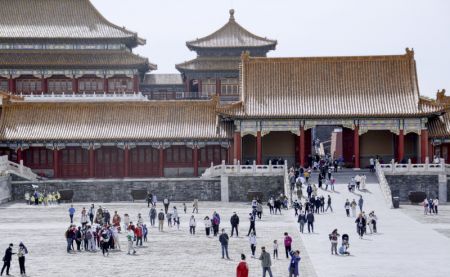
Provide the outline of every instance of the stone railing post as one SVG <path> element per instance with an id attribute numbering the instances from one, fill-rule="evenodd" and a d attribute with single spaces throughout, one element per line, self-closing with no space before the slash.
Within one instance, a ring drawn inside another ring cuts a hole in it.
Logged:
<path id="1" fill-rule="evenodd" d="M 225 174 L 226 172 L 226 167 L 225 160 L 222 160 L 222 174 Z"/>
<path id="2" fill-rule="evenodd" d="M 237 173 L 240 173 L 240 162 L 241 161 L 237 160 Z"/>
<path id="3" fill-rule="evenodd" d="M 411 171 L 412 167 L 412 163 L 411 159 L 408 159 L 408 168 L 407 166 L 408 172 Z"/>
<path id="4" fill-rule="evenodd" d="M 393 158 L 391 161 L 391 168 L 393 174 L 395 171 L 395 162 Z"/>
<path id="5" fill-rule="evenodd" d="M 425 159 L 425 171 L 429 170 L 429 159 L 427 156 Z"/>
<path id="6" fill-rule="evenodd" d="M 19 170 L 20 174 L 23 174 L 23 170 L 24 168 L 23 164 L 23 160 L 20 160 Z"/>
<path id="7" fill-rule="evenodd" d="M 253 173 L 256 173 L 256 162 L 254 159 L 253 164 L 253 169 L 252 167 Z"/>
<path id="8" fill-rule="evenodd" d="M 271 174 L 273 170 L 272 166 L 272 162 L 273 161 L 269 160 L 269 171 Z"/>

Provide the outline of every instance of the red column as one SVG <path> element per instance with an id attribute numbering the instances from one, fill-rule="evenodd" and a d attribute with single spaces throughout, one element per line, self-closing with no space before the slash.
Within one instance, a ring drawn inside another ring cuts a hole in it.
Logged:
<path id="1" fill-rule="evenodd" d="M 421 143 L 421 159 L 422 163 L 425 163 L 426 157 L 428 157 L 428 131 L 427 129 L 423 129 L 422 131 L 421 129 L 421 137 L 420 135 Z"/>
<path id="2" fill-rule="evenodd" d="M 109 91 L 108 84 L 108 80 L 105 75 L 104 80 L 104 92 L 108 93 Z"/>
<path id="3" fill-rule="evenodd" d="M 72 89 L 74 93 L 78 93 L 78 79 L 75 78 L 75 75 L 72 80 Z"/>
<path id="4" fill-rule="evenodd" d="M 303 126 L 300 127 L 299 145 L 299 163 L 302 168 L 305 164 L 305 131 Z"/>
<path id="5" fill-rule="evenodd" d="M 360 154 L 359 137 L 359 126 L 355 125 L 354 134 L 354 163 L 355 161 L 354 167 L 356 168 L 360 168 Z"/>
<path id="6" fill-rule="evenodd" d="M 162 146 L 159 149 L 159 175 L 160 177 L 164 177 L 164 150 Z"/>
<path id="7" fill-rule="evenodd" d="M 398 142 L 398 161 L 401 162 L 403 160 L 404 156 L 404 131 L 402 130 L 399 131 Z"/>
<path id="8" fill-rule="evenodd" d="M 136 92 L 139 92 L 139 77 L 138 75 L 134 75 L 133 82 L 133 88 L 134 90 L 132 91 Z"/>
<path id="9" fill-rule="evenodd" d="M 90 178 L 94 178 L 95 176 L 95 151 L 92 146 L 90 149 L 89 147 L 89 176 Z"/>
<path id="10" fill-rule="evenodd" d="M 241 142 L 242 138 L 241 137 L 241 133 L 239 132 L 235 132 L 234 135 L 234 157 L 237 161 L 241 162 Z"/>
<path id="11" fill-rule="evenodd" d="M 58 178 L 60 176 L 59 173 L 59 154 L 58 156 L 59 151 L 56 149 L 54 149 L 53 152 L 53 169 L 54 173 L 53 178 Z"/>
<path id="12" fill-rule="evenodd" d="M 22 159 L 22 150 L 20 147 L 17 151 L 17 163 L 20 164 L 20 162 Z"/>
<path id="13" fill-rule="evenodd" d="M 43 93 L 47 93 L 48 91 L 48 87 L 47 85 L 48 83 L 46 78 L 42 77 L 42 91 Z"/>
<path id="14" fill-rule="evenodd" d="M 194 146 L 193 153 L 193 159 L 194 175 L 195 177 L 199 176 L 198 168 L 199 163 L 198 158 L 198 146 Z"/>
<path id="15" fill-rule="evenodd" d="M 257 142 L 256 140 L 257 146 L 257 156 L 256 163 L 259 165 L 263 164 L 262 163 L 262 146 L 261 131 L 258 131 L 257 134 Z"/>
<path id="16" fill-rule="evenodd" d="M 129 149 L 127 145 L 126 145 L 124 149 L 124 177 L 129 177 Z"/>

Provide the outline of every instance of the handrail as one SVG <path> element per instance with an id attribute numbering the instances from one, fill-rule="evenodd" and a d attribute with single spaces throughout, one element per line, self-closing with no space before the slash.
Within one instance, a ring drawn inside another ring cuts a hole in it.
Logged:
<path id="1" fill-rule="evenodd" d="M 383 170 L 382 165 L 378 162 L 376 162 L 375 169 L 379 184 L 384 197 L 386 202 L 391 208 L 393 207 L 393 203 L 392 194 L 390 187 L 385 177 L 385 174 Z"/>
<path id="2" fill-rule="evenodd" d="M 252 165 L 241 165 L 238 160 L 237 164 L 229 165 L 225 164 L 225 161 L 222 161 L 222 164 L 217 165 L 211 164 L 211 166 L 205 170 L 201 177 L 218 177 L 223 174 L 244 175 L 254 174 L 269 175 L 283 175 L 288 166 L 284 165 L 273 165 L 270 163 L 267 165 L 257 165 L 255 161 Z"/>
<path id="3" fill-rule="evenodd" d="M 0 171 L 2 175 L 4 175 L 13 174 L 29 180 L 37 180 L 38 178 L 37 174 L 34 173 L 30 168 L 23 165 L 23 161 L 21 159 L 20 164 L 18 164 L 8 160 L 8 155 L 3 155 L 5 156 L 0 156 Z"/>

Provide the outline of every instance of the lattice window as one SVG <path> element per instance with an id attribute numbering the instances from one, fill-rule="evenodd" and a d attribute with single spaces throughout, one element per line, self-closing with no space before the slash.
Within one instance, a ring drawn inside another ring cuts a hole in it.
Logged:
<path id="1" fill-rule="evenodd" d="M 238 95 L 239 93 L 239 83 L 237 78 L 228 78 L 226 79 L 222 79 L 221 82 L 221 94 L 224 95 Z"/>
<path id="2" fill-rule="evenodd" d="M 204 79 L 206 80 L 202 80 L 202 87 L 201 96 L 204 97 L 208 97 L 216 94 L 216 80 L 214 79 Z"/>

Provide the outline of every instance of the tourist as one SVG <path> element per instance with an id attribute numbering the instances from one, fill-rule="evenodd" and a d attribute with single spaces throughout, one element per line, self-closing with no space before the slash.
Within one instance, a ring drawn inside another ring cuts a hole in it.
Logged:
<path id="1" fill-rule="evenodd" d="M 298 216 L 298 210 L 300 209 L 300 205 L 298 201 L 298 199 L 295 199 L 292 205 L 294 209 L 295 213 L 294 217 L 295 216 Z"/>
<path id="2" fill-rule="evenodd" d="M 210 233 L 211 225 L 211 221 L 209 217 L 207 215 L 204 219 L 204 223 L 205 231 L 206 236 L 209 237 Z"/>
<path id="3" fill-rule="evenodd" d="M 370 172 L 375 172 L 375 161 L 373 157 L 371 157 L 369 161 L 370 167 Z"/>
<path id="4" fill-rule="evenodd" d="M 289 267 L 289 277 L 298 277 L 299 275 L 299 263 L 301 259 L 300 256 L 300 251 L 298 250 L 294 251 L 291 251 L 290 253 L 291 259 Z"/>
<path id="5" fill-rule="evenodd" d="M 233 237 L 234 231 L 235 229 L 236 233 L 236 237 L 238 237 L 238 232 L 239 218 L 237 214 L 235 213 L 237 212 L 233 212 L 233 214 L 230 219 L 231 227 L 232 227 L 231 232 L 231 237 Z"/>
<path id="6" fill-rule="evenodd" d="M 148 207 L 150 207 L 150 205 L 152 202 L 152 197 L 153 197 L 152 193 L 148 192 L 147 193 L 146 199 Z"/>
<path id="7" fill-rule="evenodd" d="M 307 221 L 305 212 L 303 211 L 301 211 L 299 216 L 298 217 L 298 221 L 301 234 L 304 230 L 304 226 L 306 222 Z"/>
<path id="8" fill-rule="evenodd" d="M 116 228 L 117 232 L 119 232 L 120 234 L 121 228 L 121 218 L 117 211 L 115 211 L 114 214 L 112 222 L 112 225 Z"/>
<path id="9" fill-rule="evenodd" d="M 366 188 L 366 182 L 367 178 L 365 174 L 363 174 L 360 179 L 361 179 L 361 190 L 365 190 Z"/>
<path id="10" fill-rule="evenodd" d="M 21 242 L 20 241 L 19 248 L 19 249 L 17 253 L 20 270 L 20 274 L 22 275 L 26 275 L 25 262 L 25 255 L 28 254 L 28 251 L 24 244 Z M 7 270 L 7 275 L 9 275 L 8 272 Z"/>
<path id="11" fill-rule="evenodd" d="M 92 203 L 88 213 L 90 222 L 92 226 L 93 223 L 95 211 L 94 203 L 93 205 Z"/>
<path id="12" fill-rule="evenodd" d="M 323 213 L 325 212 L 325 198 L 322 196 L 319 197 L 320 207 L 320 212 Z"/>
<path id="13" fill-rule="evenodd" d="M 148 241 L 148 229 L 146 224 L 145 223 L 142 227 L 143 237 L 143 241 L 146 242 Z"/>
<path id="14" fill-rule="evenodd" d="M 256 208 L 256 213 L 257 217 L 261 220 L 263 211 L 263 207 L 261 203 L 258 202 Z"/>
<path id="15" fill-rule="evenodd" d="M 155 220 L 157 215 L 157 211 L 156 210 L 155 205 L 151 205 L 153 206 L 151 207 L 149 212 L 150 224 L 153 227 L 155 227 Z"/>
<path id="16" fill-rule="evenodd" d="M 193 206 L 193 212 L 191 213 L 198 213 L 198 208 L 199 206 L 198 199 L 194 199 Z"/>
<path id="17" fill-rule="evenodd" d="M 284 234 L 284 244 L 286 257 L 287 259 L 289 258 L 289 254 L 291 250 L 292 240 L 292 239 L 288 234 L 286 231 Z"/>
<path id="18" fill-rule="evenodd" d="M 194 215 L 192 215 L 189 221 L 190 233 L 191 235 L 195 235 L 196 221 L 194 217 Z"/>
<path id="19" fill-rule="evenodd" d="M 247 236 L 249 236 L 252 231 L 256 234 L 255 225 L 255 217 L 253 213 L 249 213 L 249 220 L 250 224 Z"/>
<path id="20" fill-rule="evenodd" d="M 225 231 L 225 229 L 222 229 L 222 233 L 219 237 L 219 241 L 221 245 L 222 253 L 222 259 L 224 259 L 226 253 L 227 260 L 228 259 L 230 259 L 228 253 L 228 246 L 229 238 Z"/>
<path id="21" fill-rule="evenodd" d="M 108 210 L 105 208 L 103 211 L 103 223 L 106 224 L 110 225 L 111 220 L 111 216 Z"/>
<path id="22" fill-rule="evenodd" d="M 328 195 L 327 200 L 327 206 L 325 210 L 325 211 L 329 211 L 327 210 L 330 209 L 332 213 L 333 211 L 333 209 L 331 205 L 332 204 L 332 200 L 330 196 L 331 195 Z"/>
<path id="23" fill-rule="evenodd" d="M 73 222 L 73 217 L 75 213 L 75 209 L 72 204 L 71 207 L 68 209 L 70 220 L 71 225 Z"/>
<path id="24" fill-rule="evenodd" d="M 85 234 L 85 238 L 88 242 L 88 247 L 84 250 L 91 251 L 95 251 L 96 247 L 95 239 L 90 225 L 88 225 Z"/>
<path id="25" fill-rule="evenodd" d="M 81 213 L 81 217 L 80 221 L 82 225 L 83 228 L 87 225 L 88 221 L 87 211 L 86 211 L 85 207 L 83 207 Z"/>
<path id="26" fill-rule="evenodd" d="M 271 196 L 268 202 L 269 210 L 270 214 L 274 213 L 274 198 L 272 197 Z"/>
<path id="27" fill-rule="evenodd" d="M 72 228 L 74 226 L 70 225 L 68 229 L 67 229 L 65 233 L 65 237 L 67 242 L 67 253 L 71 253 L 70 252 L 72 248 L 73 239 L 74 235 Z"/>
<path id="28" fill-rule="evenodd" d="M 375 211 L 373 211 L 369 213 L 369 219 L 368 223 L 369 229 L 371 233 L 377 233 L 377 217 L 374 212 Z"/>
<path id="29" fill-rule="evenodd" d="M 335 187 L 334 186 L 336 181 L 334 177 L 333 176 L 330 180 L 330 189 L 333 191 L 335 191 Z"/>
<path id="30" fill-rule="evenodd" d="M 164 198 L 163 202 L 165 214 L 169 213 L 168 212 L 169 207 L 170 203 L 169 199 L 167 197 L 165 198 Z"/>
<path id="31" fill-rule="evenodd" d="M 350 217 L 350 207 L 351 205 L 348 199 L 347 198 L 344 206 L 346 211 L 347 218 L 348 217 Z"/>
<path id="32" fill-rule="evenodd" d="M 274 240 L 273 245 L 273 257 L 274 259 L 278 259 L 278 245 L 279 247 L 277 240 Z"/>
<path id="33" fill-rule="evenodd" d="M 271 259 L 270 254 L 265 251 L 265 246 L 261 247 L 261 254 L 259 258 L 260 261 L 261 259 L 261 263 L 263 274 L 262 276 L 264 277 L 266 276 L 266 272 L 268 272 L 270 277 L 273 277 L 271 270 Z"/>
<path id="34" fill-rule="evenodd" d="M 108 252 L 110 236 L 109 235 L 106 228 L 104 230 L 103 228 L 100 238 L 100 244 L 102 251 L 103 256 L 109 256 L 109 250 Z"/>
<path id="35" fill-rule="evenodd" d="M 256 242 L 256 236 L 254 232 L 252 232 L 249 237 L 249 241 L 252 254 L 252 258 L 255 258 Z"/>
<path id="36" fill-rule="evenodd" d="M 341 255 L 345 255 L 349 256 L 350 254 L 350 252 L 348 252 L 349 245 L 344 243 L 343 243 L 339 249 L 339 254 Z"/>
<path id="37" fill-rule="evenodd" d="M 75 240 L 77 247 L 77 251 L 81 251 L 81 247 L 82 237 L 81 227 L 79 226 L 75 231 Z"/>
<path id="38" fill-rule="evenodd" d="M 156 194 L 153 194 L 152 198 L 152 202 L 153 206 L 156 206 L 157 202 L 157 198 Z"/>
<path id="39" fill-rule="evenodd" d="M 366 220 L 363 216 L 362 212 L 355 221 L 357 229 L 357 233 L 358 233 L 360 239 L 362 239 L 365 232 Z"/>
<path id="40" fill-rule="evenodd" d="M 103 225 L 103 210 L 100 205 L 96 212 L 95 221 L 95 223 L 102 225 Z"/>
<path id="41" fill-rule="evenodd" d="M 246 260 L 246 256 L 243 254 L 241 254 L 241 261 L 238 265 L 236 271 L 236 276 L 239 277 L 248 277 L 249 270 L 248 265 L 245 260 Z"/>
<path id="42" fill-rule="evenodd" d="M 136 239 L 136 246 L 141 246 L 143 245 L 142 241 L 143 237 L 143 232 L 142 225 L 141 223 L 137 223 L 137 225 L 134 231 Z"/>
<path id="43" fill-rule="evenodd" d="M 128 250 L 127 254 L 129 255 L 134 254 L 132 255 L 136 254 L 136 252 L 133 245 L 134 235 L 134 233 L 130 225 L 128 228 L 127 236 Z"/>
<path id="44" fill-rule="evenodd" d="M 6 275 L 9 275 L 10 266 L 11 266 L 12 255 L 16 254 L 17 253 L 13 253 L 12 250 L 13 245 L 14 244 L 10 243 L 8 248 L 5 250 L 5 254 L 3 258 L 3 266 L 1 271 L 0 276 L 3 275 L 4 270 L 6 269 Z"/>
<path id="45" fill-rule="evenodd" d="M 338 237 L 340 236 L 337 229 L 334 229 L 330 235 L 329 233 L 329 239 L 331 243 L 331 254 L 334 255 L 332 254 L 338 255 L 337 251 Z"/>
<path id="46" fill-rule="evenodd" d="M 275 198 L 274 205 L 274 214 L 277 214 L 277 210 L 278 210 L 280 215 L 281 215 L 281 202 L 279 198 L 277 198 L 276 200 Z"/>
<path id="47" fill-rule="evenodd" d="M 438 213 L 439 199 L 437 198 L 436 197 L 433 201 L 434 212 L 437 216 Z"/>
<path id="48" fill-rule="evenodd" d="M 165 216 L 163 210 L 161 209 L 158 215 L 159 226 L 158 228 L 160 232 L 163 232 L 163 228 Z"/>
<path id="49" fill-rule="evenodd" d="M 308 182 L 308 185 L 306 191 L 308 195 L 308 199 L 310 199 L 313 191 L 312 187 Z"/>
<path id="50" fill-rule="evenodd" d="M 314 214 L 311 212 L 309 212 L 307 216 L 307 223 L 308 229 L 308 233 L 313 232 L 314 234 Z"/>
<path id="51" fill-rule="evenodd" d="M 215 211 L 213 212 L 212 221 L 212 227 L 214 236 L 217 236 L 219 232 L 220 220 L 220 215 Z"/>
<path id="52" fill-rule="evenodd" d="M 128 228 L 130 224 L 130 218 L 128 214 L 126 212 L 124 215 L 124 230 L 128 230 Z"/>
<path id="53" fill-rule="evenodd" d="M 361 213 L 363 211 L 363 207 L 364 201 L 362 196 L 361 195 L 358 201 L 358 205 Z"/>
<path id="54" fill-rule="evenodd" d="M 350 205 L 352 213 L 352 217 L 356 217 L 356 208 L 357 204 L 355 200 L 356 199 L 353 199 Z"/>
<path id="55" fill-rule="evenodd" d="M 358 174 L 357 174 L 354 179 L 356 186 L 357 189 L 360 190 L 361 176 Z"/>
<path id="56" fill-rule="evenodd" d="M 177 229 L 179 230 L 180 223 L 180 219 L 178 213 L 178 211 L 175 205 L 173 208 L 173 211 L 172 216 L 174 224 L 177 224 Z"/>
<path id="57" fill-rule="evenodd" d="M 115 226 L 113 226 L 111 231 L 112 237 L 112 243 L 114 244 L 115 248 L 116 249 L 121 249 L 120 244 L 120 240 L 118 228 L 120 228 L 120 225 L 119 227 Z"/>
<path id="58" fill-rule="evenodd" d="M 24 196 L 25 202 L 26 200 L 27 205 L 30 205 L 30 194 L 27 190 L 27 192 L 25 192 Z"/>
<path id="59" fill-rule="evenodd" d="M 167 220 L 168 224 L 168 227 L 172 227 L 172 213 L 168 212 L 166 215 Z"/>

